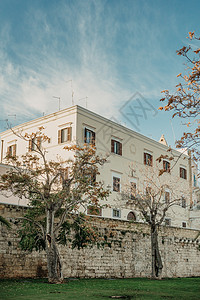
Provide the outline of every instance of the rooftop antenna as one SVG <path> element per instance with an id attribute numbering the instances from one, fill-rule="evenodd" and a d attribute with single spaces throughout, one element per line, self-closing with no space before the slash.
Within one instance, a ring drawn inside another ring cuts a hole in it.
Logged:
<path id="1" fill-rule="evenodd" d="M 60 97 L 54 96 L 52 97 L 59 100 L 59 112 L 60 110 Z"/>
<path id="2" fill-rule="evenodd" d="M 174 140 L 174 145 L 176 142 L 175 134 L 173 126 L 171 119 L 170 122 L 172 129 Z"/>
<path id="3" fill-rule="evenodd" d="M 87 96 L 85 97 L 80 99 L 77 101 L 86 100 L 86 104 L 85 102 L 86 106 L 87 109 L 87 101 L 88 97 Z"/>
<path id="4" fill-rule="evenodd" d="M 71 82 L 71 86 L 72 100 L 72 107 L 74 104 L 74 97 L 73 99 L 74 94 L 72 84 L 72 80 L 69 80 L 65 83 Z"/>
<path id="5" fill-rule="evenodd" d="M 16 119 L 16 114 L 8 114 L 8 116 L 13 117 L 15 117 L 15 121 Z"/>

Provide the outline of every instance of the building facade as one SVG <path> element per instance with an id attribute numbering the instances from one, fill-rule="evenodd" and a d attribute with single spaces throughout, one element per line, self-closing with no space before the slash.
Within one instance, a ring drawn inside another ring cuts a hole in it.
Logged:
<path id="1" fill-rule="evenodd" d="M 130 201 L 129 205 L 121 196 L 127 187 L 145 189 L 147 188 L 145 179 L 147 175 L 152 176 L 156 181 L 159 177 L 157 172 L 160 167 L 164 168 L 166 172 L 160 177 L 167 183 L 169 187 L 163 196 L 163 201 L 168 201 L 172 195 L 172 191 L 182 200 L 179 204 L 175 205 L 168 210 L 164 222 L 166 225 L 179 227 L 194 228 L 196 229 L 200 228 L 199 190 L 197 180 L 197 169 L 190 156 L 187 152 L 181 153 L 176 150 L 171 150 L 170 152 L 176 159 L 176 163 L 170 160 L 169 157 L 169 148 L 163 136 L 158 142 L 79 106 L 74 106 L 17 126 L 0 134 L 1 138 L 1 152 L 0 156 L 1 160 L 0 171 L 4 172 L 6 167 L 4 164 L 7 153 L 19 156 L 30 151 L 34 151 L 34 143 L 23 140 L 12 132 L 21 132 L 21 131 L 29 133 L 36 132 L 40 126 L 44 126 L 44 132 L 50 139 L 41 145 L 47 152 L 47 158 L 57 160 L 58 155 L 64 159 L 73 158 L 73 154 L 63 149 L 65 145 L 74 144 L 94 143 L 97 149 L 97 152 L 108 156 L 108 162 L 100 168 L 100 174 L 97 179 L 103 181 L 106 188 L 110 189 L 111 193 L 107 202 L 107 207 L 102 206 L 98 213 L 100 217 L 126 220 L 141 221 L 141 215 L 132 206 Z M 26 204 L 25 198 L 21 204 L 18 199 L 10 198 L 6 198 L 0 195 L 0 202 L 3 202 L 22 205 Z M 84 211 L 89 215 L 93 213 L 89 206 Z M 160 166 L 157 158 L 162 156 L 167 158 L 161 160 Z"/>

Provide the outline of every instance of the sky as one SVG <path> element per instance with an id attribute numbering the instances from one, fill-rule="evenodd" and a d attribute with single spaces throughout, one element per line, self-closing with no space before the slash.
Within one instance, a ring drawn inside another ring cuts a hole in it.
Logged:
<path id="1" fill-rule="evenodd" d="M 177 74 L 185 70 L 184 61 L 175 51 L 190 42 L 187 38 L 189 30 L 200 34 L 199 21 L 200 4 L 199 0 L 195 1 L 175 0 L 91 0 L 0 0 L 0 131 L 6 130 L 7 120 L 13 126 L 59 110 L 59 100 L 61 109 L 70 107 L 73 103 L 87 108 L 103 116 L 113 120 L 158 141 L 163 133 L 169 144 L 174 146 L 174 141 L 180 137 L 184 129 L 183 120 L 171 120 L 170 113 L 157 111 L 160 105 L 161 91 L 167 89 L 173 92 L 178 81 Z"/>

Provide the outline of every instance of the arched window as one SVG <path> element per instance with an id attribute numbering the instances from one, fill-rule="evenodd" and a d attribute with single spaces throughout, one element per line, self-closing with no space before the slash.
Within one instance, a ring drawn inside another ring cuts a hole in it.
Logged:
<path id="1" fill-rule="evenodd" d="M 136 221 L 136 216 L 134 212 L 130 211 L 127 216 L 127 220 L 134 221 Z"/>

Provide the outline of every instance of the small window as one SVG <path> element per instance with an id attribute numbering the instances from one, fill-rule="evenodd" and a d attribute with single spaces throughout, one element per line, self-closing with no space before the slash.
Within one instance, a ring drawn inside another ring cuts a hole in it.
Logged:
<path id="1" fill-rule="evenodd" d="M 16 155 L 16 144 L 8 146 L 7 150 L 7 154 L 8 156 L 12 156 L 15 157 Z"/>
<path id="2" fill-rule="evenodd" d="M 185 225 L 187 225 L 186 222 L 182 222 L 182 227 L 184 228 L 188 227 Z"/>
<path id="3" fill-rule="evenodd" d="M 150 166 L 154 165 L 153 164 L 153 156 L 152 155 L 148 153 L 144 153 L 144 164 Z"/>
<path id="4" fill-rule="evenodd" d="M 112 214 L 113 212 L 113 218 L 121 218 L 121 211 L 118 209 L 113 209 Z"/>
<path id="5" fill-rule="evenodd" d="M 37 148 L 41 149 L 41 138 L 39 137 L 37 138 L 33 138 L 30 140 L 29 141 L 29 151 L 35 151 L 39 149 Z"/>
<path id="6" fill-rule="evenodd" d="M 127 216 L 127 220 L 132 221 L 136 221 L 136 217 L 134 212 L 130 211 Z"/>
<path id="7" fill-rule="evenodd" d="M 170 200 L 170 193 L 166 191 L 165 194 L 165 203 L 169 204 Z"/>
<path id="8" fill-rule="evenodd" d="M 118 141 L 111 139 L 111 152 L 119 155 L 122 155 L 122 143 L 121 143 Z"/>
<path id="9" fill-rule="evenodd" d="M 113 191 L 118 192 L 120 192 L 120 178 L 113 176 Z"/>
<path id="10" fill-rule="evenodd" d="M 84 141 L 85 143 L 95 145 L 95 132 L 89 129 L 85 128 L 84 133 Z"/>
<path id="11" fill-rule="evenodd" d="M 102 209 L 101 208 L 94 205 L 91 205 L 87 207 L 87 214 L 89 215 L 102 216 Z"/>
<path id="12" fill-rule="evenodd" d="M 183 197 L 182 196 L 181 202 L 181 206 L 184 208 L 186 208 L 186 199 Z"/>
<path id="13" fill-rule="evenodd" d="M 71 141 L 71 132 L 72 128 L 70 127 L 66 127 L 68 128 L 64 128 L 58 131 L 58 144 L 66 142 Z"/>
<path id="14" fill-rule="evenodd" d="M 180 168 L 180 178 L 187 179 L 187 170 L 185 168 L 181 167 Z"/>
<path id="15" fill-rule="evenodd" d="M 163 161 L 163 167 L 164 171 L 167 171 L 165 172 L 170 173 L 170 163 L 168 161 L 164 160 Z"/>
<path id="16" fill-rule="evenodd" d="M 171 219 L 167 218 L 165 220 L 165 226 L 171 226 Z"/>
<path id="17" fill-rule="evenodd" d="M 130 195 L 131 200 L 135 200 L 136 198 L 136 183 L 135 182 L 131 182 L 131 197 Z"/>

